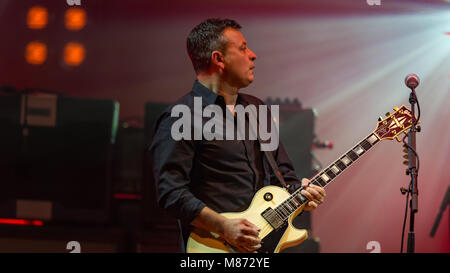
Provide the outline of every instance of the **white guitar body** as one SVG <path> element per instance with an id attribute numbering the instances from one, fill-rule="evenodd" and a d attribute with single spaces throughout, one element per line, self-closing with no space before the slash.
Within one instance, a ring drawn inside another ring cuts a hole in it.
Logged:
<path id="1" fill-rule="evenodd" d="M 285 189 L 275 186 L 267 186 L 260 189 L 255 195 L 248 209 L 242 212 L 234 213 L 222 213 L 222 215 L 230 219 L 245 218 L 257 226 L 260 230 L 259 238 L 263 240 L 267 235 L 273 231 L 272 226 L 261 216 L 262 212 L 269 207 L 274 208 L 287 199 L 290 195 Z M 186 252 L 191 253 L 232 253 L 238 251 L 232 247 L 216 234 L 199 229 L 195 229 L 190 235 L 187 244 Z M 287 227 L 273 252 L 277 253 L 286 248 L 301 244 L 308 236 L 307 231 L 298 229 L 292 225 L 292 221 L 303 209 L 304 205 L 301 205 L 288 219 L 288 223 Z M 271 199 L 266 197 L 271 195 Z"/>

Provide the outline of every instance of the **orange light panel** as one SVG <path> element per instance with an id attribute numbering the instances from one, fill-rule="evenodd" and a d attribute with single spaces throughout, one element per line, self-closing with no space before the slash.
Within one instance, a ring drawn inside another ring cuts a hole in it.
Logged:
<path id="1" fill-rule="evenodd" d="M 48 22 L 48 13 L 47 9 L 41 6 L 35 6 L 31 8 L 30 8 L 27 15 L 27 24 L 29 28 L 34 29 L 41 29 L 45 28 Z"/>
<path id="2" fill-rule="evenodd" d="M 68 30 L 75 31 L 81 30 L 86 24 L 87 15 L 86 14 L 85 10 L 80 8 L 71 8 L 66 11 L 65 16 L 65 25 Z"/>
<path id="3" fill-rule="evenodd" d="M 81 44 L 74 42 L 70 42 L 65 46 L 64 51 L 64 61 L 67 65 L 72 66 L 77 66 L 81 64 L 84 60 L 85 56 L 85 50 L 82 44 Z"/>
<path id="4" fill-rule="evenodd" d="M 33 65 L 40 65 L 44 63 L 47 57 L 47 46 L 43 43 L 38 41 L 34 41 L 29 43 L 26 47 L 25 54 L 25 58 L 27 62 Z"/>

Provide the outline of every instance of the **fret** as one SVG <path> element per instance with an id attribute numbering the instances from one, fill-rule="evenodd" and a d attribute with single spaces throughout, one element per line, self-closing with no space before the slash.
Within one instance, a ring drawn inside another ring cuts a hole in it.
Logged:
<path id="1" fill-rule="evenodd" d="M 283 212 L 286 216 L 283 218 L 288 218 L 291 213 L 288 208 L 287 208 L 285 203 L 283 203 L 282 202 L 281 207 L 283 210 Z"/>
<path id="2" fill-rule="evenodd" d="M 325 173 L 332 179 L 337 176 L 335 175 L 337 174 L 333 173 L 330 169 L 327 169 Z M 328 181 L 327 183 L 329 183 Z"/>
<path id="3" fill-rule="evenodd" d="M 358 145 L 354 147 L 353 150 L 358 156 L 360 156 L 366 151 L 362 148 L 361 147 L 361 146 Z"/>
<path id="4" fill-rule="evenodd" d="M 317 186 L 321 186 L 317 181 L 316 179 L 312 179 L 310 182 L 310 184 L 313 184 Z"/>
<path id="5" fill-rule="evenodd" d="M 297 210 L 299 206 L 296 205 L 292 203 L 290 203 L 290 204 L 292 208 L 292 212 L 291 213 Z"/>
<path id="6" fill-rule="evenodd" d="M 302 201 L 301 197 L 299 193 L 296 193 L 295 192 L 294 197 L 301 205 Z"/>
<path id="7" fill-rule="evenodd" d="M 335 166 L 337 165 L 333 165 L 330 169 L 337 175 L 340 171 L 341 170 L 337 167 Z"/>
<path id="8" fill-rule="evenodd" d="M 360 143 L 360 145 L 365 151 L 369 150 L 372 146 L 366 139 L 364 140 Z"/>
<path id="9" fill-rule="evenodd" d="M 374 135 L 376 134 L 372 134 L 371 136 L 366 139 L 372 146 L 376 143 L 378 142 L 378 138 Z"/>
<path id="10" fill-rule="evenodd" d="M 274 210 L 276 212 L 280 219 L 284 219 L 285 217 L 284 213 L 282 213 L 282 211 L 279 206 Z"/>
<path id="11" fill-rule="evenodd" d="M 286 207 L 288 212 L 289 212 L 289 214 L 293 212 L 294 210 L 295 209 L 291 206 L 290 202 L 286 202 L 284 206 Z"/>
<path id="12" fill-rule="evenodd" d="M 282 209 L 283 215 L 283 220 L 289 217 L 289 216 L 294 210 L 290 207 L 288 203 L 285 202 L 279 205 L 281 206 L 278 206 Z"/>
<path id="13" fill-rule="evenodd" d="M 346 155 L 339 160 L 342 162 L 347 166 L 351 165 L 352 164 L 352 160 Z"/>
<path id="14" fill-rule="evenodd" d="M 280 219 L 284 219 L 285 217 L 283 213 L 282 214 L 282 210 L 278 209 L 280 208 L 278 207 L 275 209 L 274 210 L 275 212 Z"/>
<path id="15" fill-rule="evenodd" d="M 300 204 L 303 204 L 305 202 L 306 198 L 302 196 L 300 192 L 299 192 L 295 194 L 295 197 Z"/>
<path id="16" fill-rule="evenodd" d="M 297 201 L 296 203 L 295 200 L 294 200 L 290 198 L 289 200 L 288 198 L 290 206 L 294 209 L 292 210 L 295 211 L 298 207 Z"/>
<path id="17" fill-rule="evenodd" d="M 281 205 L 280 208 L 281 209 L 280 212 L 282 213 L 283 217 L 283 219 L 288 217 L 289 215 L 289 213 L 283 205 Z"/>
<path id="18" fill-rule="evenodd" d="M 294 211 L 303 204 L 305 200 L 304 197 L 302 199 L 302 195 L 298 192 L 293 194 L 286 200 L 288 200 L 290 201 L 292 206 L 294 207 Z"/>
<path id="19" fill-rule="evenodd" d="M 316 177 L 313 181 L 315 181 L 315 184 L 318 186 L 322 187 L 326 185 L 326 184 L 320 177 Z"/>
<path id="20" fill-rule="evenodd" d="M 290 215 L 295 209 L 296 208 L 292 206 L 290 202 L 286 202 L 285 205 L 285 206 L 287 209 Z"/>
<path id="21" fill-rule="evenodd" d="M 354 150 L 350 150 L 346 155 L 353 161 L 357 160 L 358 159 L 358 155 L 354 152 L 352 151 Z"/>
<path id="22" fill-rule="evenodd" d="M 331 179 L 324 173 L 320 176 L 325 183 L 329 183 L 327 182 Z"/>
<path id="23" fill-rule="evenodd" d="M 289 200 L 285 200 L 282 204 L 283 204 L 283 206 L 285 209 L 289 214 L 291 213 L 293 209 L 290 205 L 288 201 Z"/>
<path id="24" fill-rule="evenodd" d="M 340 160 L 338 160 L 336 164 L 339 168 L 342 172 L 346 167 L 346 164 L 345 164 Z"/>

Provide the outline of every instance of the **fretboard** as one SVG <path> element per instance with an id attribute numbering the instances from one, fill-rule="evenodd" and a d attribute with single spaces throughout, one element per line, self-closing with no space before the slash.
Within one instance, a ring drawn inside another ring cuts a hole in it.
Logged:
<path id="1" fill-rule="evenodd" d="M 355 146 L 341 156 L 341 157 L 326 168 L 317 174 L 310 180 L 312 184 L 323 187 L 325 187 L 332 181 L 342 173 L 356 161 L 376 144 L 379 142 L 379 138 L 373 133 L 365 138 Z M 283 220 L 285 220 L 303 204 L 308 201 L 301 193 L 302 188 L 299 188 L 288 198 L 275 208 L 274 210 L 279 217 Z"/>

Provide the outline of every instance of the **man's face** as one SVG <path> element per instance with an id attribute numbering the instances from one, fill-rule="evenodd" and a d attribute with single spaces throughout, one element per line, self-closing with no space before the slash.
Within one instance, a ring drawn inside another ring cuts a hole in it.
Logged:
<path id="1" fill-rule="evenodd" d="M 226 49 L 223 53 L 224 71 L 223 78 L 234 87 L 241 88 L 248 86 L 254 79 L 254 67 L 255 69 L 254 61 L 256 57 L 255 53 L 251 51 L 248 47 L 245 39 L 240 31 L 230 28 L 224 29 L 223 35 L 227 42 Z"/>

